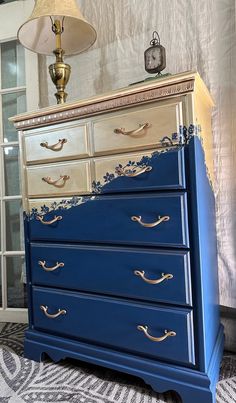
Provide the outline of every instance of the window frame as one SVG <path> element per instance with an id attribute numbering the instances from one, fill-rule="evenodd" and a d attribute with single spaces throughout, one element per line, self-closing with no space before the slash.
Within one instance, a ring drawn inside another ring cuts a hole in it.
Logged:
<path id="1" fill-rule="evenodd" d="M 6 201 L 17 200 L 22 200 L 22 187 L 20 183 L 21 194 L 14 196 L 5 196 L 1 190 L 5 188 L 4 169 L 4 147 L 19 146 L 19 137 L 17 141 L 4 143 L 0 138 L 0 168 L 1 172 L 0 179 L 0 200 L 1 234 L 2 248 L 0 248 L 1 273 L 2 287 L 2 307 L 0 307 L 0 321 L 13 322 L 28 322 L 27 308 L 9 308 L 7 305 L 7 278 L 6 257 L 20 256 L 19 257 L 26 255 L 24 251 L 6 251 L 6 218 L 5 205 Z M 0 6 L 1 10 L 0 19 L 0 47 L 2 43 L 17 40 L 17 28 L 27 20 L 34 6 L 34 0 L 19 0 L 19 1 L 7 3 Z M 37 110 L 39 106 L 39 85 L 38 62 L 38 55 L 26 49 L 25 50 L 25 85 L 8 89 L 2 89 L 0 86 L 0 132 L 2 133 L 3 129 L 2 124 L 2 95 L 12 93 L 24 90 L 26 91 L 26 110 Z M 9 21 L 9 14 L 12 16 L 10 24 L 4 25 L 4 21 Z M 19 147 L 19 167 L 21 163 L 20 156 L 21 152 Z M 0 65 L 1 67 L 1 58 Z"/>

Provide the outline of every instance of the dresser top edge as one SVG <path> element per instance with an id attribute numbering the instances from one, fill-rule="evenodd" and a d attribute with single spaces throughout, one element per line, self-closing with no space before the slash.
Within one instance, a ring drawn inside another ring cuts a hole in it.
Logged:
<path id="1" fill-rule="evenodd" d="M 9 119 L 15 126 L 18 130 L 22 130 L 40 126 L 48 125 L 69 120 L 84 118 L 94 115 L 133 106 L 140 104 L 162 99 L 169 97 L 178 96 L 193 92 L 198 88 L 203 95 L 210 107 L 215 106 L 213 100 L 204 82 L 196 71 L 191 71 L 152 80 L 147 82 L 133 85 L 107 93 L 61 105 L 57 105 L 37 110 L 38 111 L 28 112 L 14 116 Z"/>

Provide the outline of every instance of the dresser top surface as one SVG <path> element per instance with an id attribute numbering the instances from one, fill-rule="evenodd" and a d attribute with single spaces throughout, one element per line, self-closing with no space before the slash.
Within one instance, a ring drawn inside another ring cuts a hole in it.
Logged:
<path id="1" fill-rule="evenodd" d="M 75 101 L 61 105 L 57 105 L 40 109 L 36 111 L 28 112 L 11 117 L 9 120 L 13 122 L 17 129 L 27 128 L 37 126 L 54 123 L 56 121 L 61 121 L 89 116 L 94 114 L 103 113 L 112 109 L 119 109 L 141 103 L 150 102 L 155 100 L 173 96 L 183 95 L 198 90 L 202 96 L 210 106 L 214 105 L 212 98 L 204 82 L 196 71 L 191 71 L 178 74 L 166 76 L 162 78 L 150 80 L 132 85 L 124 88 L 97 95 L 90 98 Z"/>

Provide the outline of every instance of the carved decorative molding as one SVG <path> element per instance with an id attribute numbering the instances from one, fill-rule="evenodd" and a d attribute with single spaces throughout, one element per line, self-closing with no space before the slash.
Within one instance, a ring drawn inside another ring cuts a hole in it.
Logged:
<path id="1" fill-rule="evenodd" d="M 128 94 L 124 93 L 122 94 L 118 93 L 116 98 L 114 98 L 114 94 L 106 99 L 96 99 L 89 104 L 76 107 L 76 104 L 71 105 L 71 109 L 68 109 L 56 112 L 51 111 L 47 111 L 41 116 L 42 111 L 31 115 L 26 119 L 15 122 L 15 128 L 20 129 L 29 128 L 51 124 L 54 124 L 58 122 L 68 121 L 81 118 L 86 118 L 92 115 L 95 115 L 107 112 L 107 111 L 116 110 L 149 102 L 175 95 L 177 96 L 191 92 L 194 90 L 194 79 L 176 84 L 171 84 L 156 88 L 148 89 L 146 88 L 141 90 L 139 86 L 137 92 Z"/>

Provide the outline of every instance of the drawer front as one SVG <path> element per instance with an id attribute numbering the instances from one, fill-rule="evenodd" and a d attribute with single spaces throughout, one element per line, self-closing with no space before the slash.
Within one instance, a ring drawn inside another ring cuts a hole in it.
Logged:
<path id="1" fill-rule="evenodd" d="M 83 158 L 89 155 L 89 150 L 87 134 L 87 124 L 77 124 L 75 125 L 59 126 L 48 129 L 33 130 L 26 133 L 24 137 L 25 149 L 25 160 L 27 164 L 44 163 L 55 161 Z"/>
<path id="2" fill-rule="evenodd" d="M 157 152 L 139 153 L 98 158 L 94 160 L 95 172 L 95 180 L 93 183 L 93 190 L 99 193 L 118 192 L 167 189 L 178 189 L 185 188 L 184 152 L 183 148 L 169 150 L 166 152 Z"/>
<path id="3" fill-rule="evenodd" d="M 140 353 L 155 358 L 160 358 L 186 364 L 194 364 L 194 354 L 192 320 L 192 314 L 191 310 L 185 309 L 171 309 L 158 307 L 146 304 L 129 303 L 125 301 L 113 299 L 92 296 L 84 294 L 64 292 L 33 287 L 33 308 L 34 326 L 38 329 L 71 337 L 74 337 L 86 342 L 90 342 L 129 351 L 135 353 Z M 162 341 L 156 341 L 150 340 L 143 330 L 147 325 L 147 331 L 152 337 L 159 338 L 165 335 L 165 331 L 173 331 L 172 336 L 167 337 Z M 138 330 L 138 326 L 143 326 L 142 330 Z M 49 317 L 56 314 L 56 318 Z"/>
<path id="4" fill-rule="evenodd" d="M 36 285 L 65 288 L 67 289 L 93 292 L 146 300 L 180 304 L 182 305 L 191 304 L 191 292 L 190 269 L 189 252 L 181 251 L 164 251 L 166 252 L 135 249 L 107 248 L 101 248 L 70 245 L 40 244 L 31 244 L 31 251 L 32 283 Z"/>
<path id="5" fill-rule="evenodd" d="M 94 155 L 116 154 L 122 151 L 126 151 L 139 150 L 151 147 L 161 147 L 179 142 L 179 138 L 175 135 L 179 132 L 179 126 L 182 125 L 182 102 L 173 102 L 166 104 L 160 104 L 155 107 L 149 107 L 148 109 L 144 107 L 134 111 L 130 109 L 128 112 L 111 117 L 98 120 L 93 123 L 93 133 Z"/>
<path id="6" fill-rule="evenodd" d="M 30 232 L 31 240 L 50 240 L 84 242 L 98 241 L 99 242 L 125 244 L 152 245 L 184 247 L 188 247 L 189 243 L 188 238 L 187 216 L 186 193 L 166 193 L 164 194 L 136 195 L 135 197 L 131 195 L 126 195 L 117 197 L 109 196 L 98 196 L 94 199 L 90 198 L 85 202 L 77 206 L 64 210 L 54 210 L 40 217 L 35 213 L 30 221 Z M 30 205 L 31 212 L 35 204 L 31 200 Z M 45 203 L 45 200 L 39 201 L 37 203 L 41 202 L 42 207 Z"/>
<path id="7" fill-rule="evenodd" d="M 63 163 L 46 165 L 30 167 L 26 168 L 27 173 L 28 197 L 36 197 L 49 196 L 64 195 L 85 194 L 91 192 L 90 162 L 83 161 L 81 162 Z"/>

